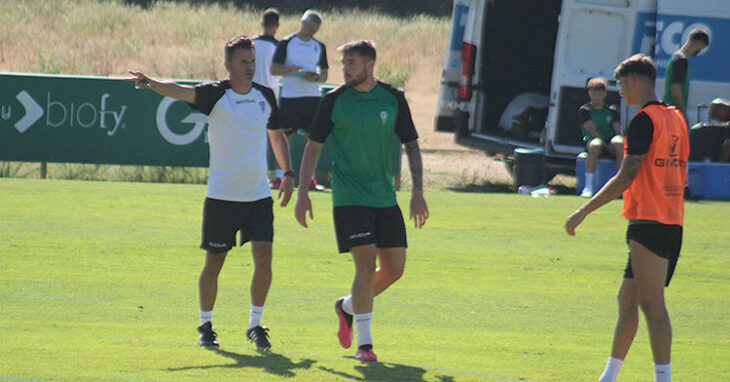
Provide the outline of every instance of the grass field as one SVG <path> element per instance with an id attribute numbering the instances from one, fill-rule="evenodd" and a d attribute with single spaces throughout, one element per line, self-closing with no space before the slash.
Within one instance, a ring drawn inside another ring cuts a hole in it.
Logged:
<path id="1" fill-rule="evenodd" d="M 409 261 L 404 278 L 376 300 L 373 333 L 382 364 L 363 364 L 352 359 L 353 351 L 338 348 L 332 302 L 348 290 L 354 266 L 347 256 L 336 255 L 328 194 L 313 194 L 316 219 L 308 231 L 295 225 L 292 208 L 276 209 L 275 276 L 263 321 L 272 328 L 273 353 L 259 354 L 243 339 L 248 315 L 248 285 L 251 272 L 249 248 L 233 250 L 222 273 L 215 321 L 222 349 L 210 352 L 196 346 L 198 318 L 197 279 L 204 255 L 198 246 L 204 186 L 20 179 L 0 179 L 0 381 L 167 380 L 264 381 L 288 379 L 306 381 L 363 380 L 386 381 L 595 381 L 606 360 L 615 318 L 615 295 L 625 261 L 624 228 L 617 201 L 590 216 L 573 239 L 562 232 L 562 219 L 584 200 L 574 197 L 531 198 L 512 194 L 427 193 L 432 216 L 424 230 L 409 229 Z M 726 229 L 730 203 L 688 203 L 683 257 L 667 297 L 675 333 L 673 371 L 677 381 L 730 381 L 730 335 L 728 331 L 730 284 L 730 241 Z M 620 377 L 622 381 L 651 381 L 653 377 L 647 334 L 643 322 Z M 401 205 L 407 205 L 408 194 L 399 194 Z"/>

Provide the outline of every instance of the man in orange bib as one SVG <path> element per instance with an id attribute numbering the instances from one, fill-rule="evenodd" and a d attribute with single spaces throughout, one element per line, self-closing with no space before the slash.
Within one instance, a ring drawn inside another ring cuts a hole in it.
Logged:
<path id="1" fill-rule="evenodd" d="M 614 334 L 611 356 L 598 382 L 614 382 L 634 338 L 638 327 L 640 306 L 646 318 L 654 360 L 655 382 L 671 382 L 671 369 L 670 365 L 672 330 L 664 299 L 664 287 L 669 285 L 678 260 L 682 241 L 684 210 L 684 192 L 689 152 L 688 126 L 678 108 L 658 102 L 655 92 L 656 67 L 650 57 L 639 54 L 624 60 L 615 70 L 615 76 L 620 85 L 620 92 L 628 105 L 642 107 L 628 125 L 624 147 L 624 157 L 618 172 L 596 195 L 566 219 L 565 227 L 567 234 L 573 236 L 578 225 L 592 212 L 623 194 L 624 204 L 622 215 L 629 221 L 626 237 L 629 248 L 629 259 L 618 295 L 619 315 Z"/>

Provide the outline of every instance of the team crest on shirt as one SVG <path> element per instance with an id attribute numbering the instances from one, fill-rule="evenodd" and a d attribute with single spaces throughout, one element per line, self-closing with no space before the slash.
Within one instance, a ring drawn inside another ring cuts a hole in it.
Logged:
<path id="1" fill-rule="evenodd" d="M 259 103 L 258 103 L 261 109 L 262 113 L 266 112 L 265 111 L 265 102 L 263 101 L 259 101 Z"/>
<path id="2" fill-rule="evenodd" d="M 388 117 L 388 113 L 385 111 L 381 111 L 380 114 L 380 118 L 382 122 L 383 126 L 386 122 Z"/>

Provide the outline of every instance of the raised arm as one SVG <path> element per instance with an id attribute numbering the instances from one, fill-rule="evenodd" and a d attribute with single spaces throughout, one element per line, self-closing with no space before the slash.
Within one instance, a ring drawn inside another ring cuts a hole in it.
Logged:
<path id="1" fill-rule="evenodd" d="M 135 71 L 128 71 L 135 77 L 124 79 L 127 81 L 135 81 L 135 87 L 142 89 L 150 89 L 161 95 L 181 100 L 193 104 L 195 103 L 195 91 L 193 87 L 179 84 L 172 81 L 159 81 L 147 76 L 141 72 Z"/>

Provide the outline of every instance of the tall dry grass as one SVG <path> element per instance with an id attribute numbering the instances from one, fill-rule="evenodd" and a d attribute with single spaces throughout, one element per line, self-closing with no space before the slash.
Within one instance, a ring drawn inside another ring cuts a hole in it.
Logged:
<path id="1" fill-rule="evenodd" d="M 228 8 L 217 5 L 192 6 L 185 3 L 161 2 L 147 10 L 108 0 L 0 0 L 0 71 L 125 76 L 128 69 L 139 69 L 159 77 L 195 79 L 219 79 L 226 76 L 222 62 L 222 47 L 230 37 L 242 33 L 253 35 L 259 33 L 260 10 Z M 406 87 L 410 78 L 431 82 L 433 89 L 437 89 L 449 27 L 448 19 L 429 16 L 401 18 L 373 12 L 350 10 L 324 12 L 324 22 L 316 37 L 327 45 L 328 57 L 331 68 L 330 82 L 341 82 L 336 47 L 350 40 L 363 38 L 374 40 L 378 47 L 378 75 Z M 289 14 L 284 11 L 278 36 L 282 37 L 299 29 L 299 15 Z"/>

